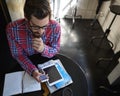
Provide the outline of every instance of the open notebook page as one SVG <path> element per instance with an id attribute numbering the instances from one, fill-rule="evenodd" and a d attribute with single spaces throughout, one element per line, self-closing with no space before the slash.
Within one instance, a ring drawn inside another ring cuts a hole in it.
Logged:
<path id="1" fill-rule="evenodd" d="M 41 86 L 40 83 L 39 83 L 32 77 L 26 73 L 24 74 L 25 71 L 18 71 L 20 72 L 15 72 L 6 74 L 5 77 L 4 85 L 3 96 L 9 96 L 22 93 L 22 78 L 23 80 L 23 93 L 30 92 L 34 91 L 41 90 Z"/>

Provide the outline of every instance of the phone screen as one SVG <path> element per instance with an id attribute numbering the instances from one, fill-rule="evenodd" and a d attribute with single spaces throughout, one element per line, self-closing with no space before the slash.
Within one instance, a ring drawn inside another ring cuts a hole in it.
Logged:
<path id="1" fill-rule="evenodd" d="M 44 82 L 48 81 L 48 77 L 47 76 L 43 74 L 44 75 L 40 75 L 40 78 L 41 82 Z"/>

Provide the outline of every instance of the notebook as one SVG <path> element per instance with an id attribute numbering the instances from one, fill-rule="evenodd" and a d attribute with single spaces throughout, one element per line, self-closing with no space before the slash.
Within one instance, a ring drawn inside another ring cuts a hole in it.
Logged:
<path id="1" fill-rule="evenodd" d="M 15 72 L 6 74 L 5 77 L 4 85 L 3 96 L 9 96 L 14 95 L 21 94 L 22 92 L 23 91 L 23 94 L 24 93 L 36 91 L 41 90 L 41 86 L 40 83 L 39 83 L 32 77 L 27 73 L 24 71 L 18 71 L 20 72 Z M 22 82 L 23 82 L 23 86 L 22 86 Z M 23 90 L 22 91 L 22 89 L 23 87 Z M 23 81 L 22 80 L 23 78 Z"/>

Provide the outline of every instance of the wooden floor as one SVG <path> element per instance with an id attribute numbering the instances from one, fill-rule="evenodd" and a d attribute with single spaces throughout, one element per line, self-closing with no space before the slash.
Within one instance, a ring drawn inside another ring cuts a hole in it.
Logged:
<path id="1" fill-rule="evenodd" d="M 110 73 L 111 69 L 112 68 L 108 69 L 106 65 L 102 65 L 102 68 L 101 68 L 95 63 L 97 62 L 99 58 L 107 58 L 112 57 L 114 53 L 112 49 L 111 48 L 110 44 L 108 43 L 107 39 L 104 39 L 102 43 L 100 43 L 101 39 L 96 39 L 91 42 L 93 37 L 96 36 L 100 36 L 104 33 L 99 23 L 97 21 L 93 27 L 91 26 L 90 25 L 92 21 L 93 20 L 83 19 L 77 19 L 73 25 L 72 20 L 73 19 L 63 19 L 59 21 L 62 27 L 61 45 L 61 49 L 60 53 L 64 54 L 72 58 L 75 62 L 79 63 L 79 64 L 88 75 L 87 79 L 88 81 L 89 93 L 90 95 L 88 96 L 117 96 L 115 95 L 103 92 L 101 92 L 99 87 L 102 86 L 109 86 L 109 83 L 106 77 Z M 84 92 L 84 89 L 83 90 Z"/>

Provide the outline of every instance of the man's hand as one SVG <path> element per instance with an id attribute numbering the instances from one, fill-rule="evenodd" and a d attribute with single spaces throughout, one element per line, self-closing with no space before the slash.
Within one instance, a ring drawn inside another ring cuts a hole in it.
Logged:
<path id="1" fill-rule="evenodd" d="M 39 82 L 41 82 L 40 78 L 40 74 L 41 75 L 43 74 L 38 71 L 39 70 L 34 70 L 32 74 L 33 78 L 34 78 Z"/>
<path id="2" fill-rule="evenodd" d="M 44 48 L 44 44 L 42 39 L 40 38 L 33 38 L 32 43 L 33 48 L 37 51 L 41 53 L 42 51 L 43 53 Z"/>

